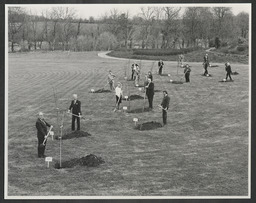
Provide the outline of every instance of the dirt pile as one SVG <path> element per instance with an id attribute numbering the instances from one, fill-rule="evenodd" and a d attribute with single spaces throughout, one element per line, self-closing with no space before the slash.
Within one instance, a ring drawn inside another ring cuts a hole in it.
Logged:
<path id="1" fill-rule="evenodd" d="M 138 95 L 130 95 L 130 97 L 128 97 L 128 101 L 129 99 L 130 101 L 140 99 L 144 99 L 142 96 Z"/>
<path id="2" fill-rule="evenodd" d="M 59 169 L 62 168 L 71 168 L 78 165 L 82 166 L 95 167 L 100 165 L 101 164 L 105 163 L 105 162 L 101 157 L 97 157 L 97 156 L 93 154 L 90 154 L 84 157 L 71 159 L 72 160 L 62 162 L 61 166 L 61 168 L 59 163 L 57 163 L 55 164 L 55 168 Z"/>
<path id="3" fill-rule="evenodd" d="M 127 113 L 139 113 L 148 112 L 151 110 L 147 107 L 145 107 L 143 112 L 143 108 L 140 108 L 127 111 Z"/>
<path id="4" fill-rule="evenodd" d="M 97 90 L 93 93 L 106 93 L 111 92 L 111 90 L 100 89 L 98 90 Z"/>
<path id="5" fill-rule="evenodd" d="M 169 76 L 169 74 L 162 74 L 159 76 Z"/>
<path id="6" fill-rule="evenodd" d="M 232 72 L 231 75 L 238 75 L 239 73 L 235 71 L 236 72 Z"/>
<path id="7" fill-rule="evenodd" d="M 158 122 L 152 121 L 150 122 L 148 122 L 141 124 L 138 125 L 134 128 L 141 131 L 147 130 L 151 130 L 156 129 L 162 127 L 162 124 Z"/>
<path id="8" fill-rule="evenodd" d="M 172 84 L 183 84 L 183 82 L 181 81 L 171 81 Z"/>
<path id="9" fill-rule="evenodd" d="M 62 140 L 71 139 L 75 138 L 86 137 L 91 136 L 91 134 L 87 132 L 81 131 L 73 131 L 73 132 L 65 134 L 62 136 Z M 59 139 L 57 136 L 55 139 Z"/>
<path id="10" fill-rule="evenodd" d="M 208 77 L 212 77 L 211 73 L 210 75 L 209 73 L 208 76 L 203 74 L 200 76 Z"/>

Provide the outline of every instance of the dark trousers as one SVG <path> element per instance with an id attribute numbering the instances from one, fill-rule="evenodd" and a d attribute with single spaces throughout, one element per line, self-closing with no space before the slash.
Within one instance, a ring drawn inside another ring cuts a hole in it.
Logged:
<path id="1" fill-rule="evenodd" d="M 153 99 L 154 95 L 148 95 L 147 98 L 148 96 L 149 108 L 152 109 L 153 109 Z"/>
<path id="2" fill-rule="evenodd" d="M 190 73 L 186 73 L 185 76 L 186 82 L 190 82 L 190 78 L 188 77 L 190 77 Z"/>
<path id="3" fill-rule="evenodd" d="M 119 98 L 116 94 L 116 105 L 117 109 L 119 109 L 120 104 L 122 101 L 122 95 L 119 100 Z"/>
<path id="4" fill-rule="evenodd" d="M 132 73 L 131 80 L 134 80 L 134 72 L 136 71 L 132 70 Z"/>
<path id="5" fill-rule="evenodd" d="M 75 120 L 77 120 L 77 130 L 80 130 L 80 118 L 76 116 L 78 116 L 79 115 L 75 116 L 72 116 L 72 129 L 74 132 L 75 128 Z M 74 114 L 74 113 L 73 112 L 73 114 Z"/>
<path id="6" fill-rule="evenodd" d="M 163 74 L 162 73 L 162 71 L 163 67 L 161 65 L 159 68 L 159 75 Z"/>
<path id="7" fill-rule="evenodd" d="M 205 70 L 204 75 L 207 75 L 208 73 L 208 69 L 207 71 L 208 65 L 209 64 L 205 64 L 204 67 Z"/>
<path id="8" fill-rule="evenodd" d="M 166 111 L 162 109 L 163 125 L 164 123 L 164 125 L 167 124 L 167 111 Z"/>
<path id="9" fill-rule="evenodd" d="M 38 157 L 40 157 L 44 156 L 46 143 L 47 142 L 46 140 L 45 145 L 42 145 L 44 140 L 44 137 L 38 137 Z"/>
<path id="10" fill-rule="evenodd" d="M 231 76 L 231 72 L 227 72 L 226 77 L 227 80 L 229 76 L 230 80 L 232 80 Z"/>

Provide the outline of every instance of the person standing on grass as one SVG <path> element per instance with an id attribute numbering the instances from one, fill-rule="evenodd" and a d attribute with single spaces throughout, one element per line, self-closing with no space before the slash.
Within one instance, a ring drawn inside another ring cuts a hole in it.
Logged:
<path id="1" fill-rule="evenodd" d="M 148 74 L 148 78 L 152 79 L 150 80 L 153 81 L 153 76 L 151 71 L 149 71 Z"/>
<path id="2" fill-rule="evenodd" d="M 186 82 L 190 82 L 190 74 L 191 70 L 189 65 L 187 63 L 184 69 L 184 73 Z"/>
<path id="3" fill-rule="evenodd" d="M 132 71 L 131 80 L 135 80 L 134 74 L 136 69 L 138 66 L 139 65 L 135 62 L 134 62 L 131 67 Z"/>
<path id="4" fill-rule="evenodd" d="M 158 72 L 160 76 L 162 73 L 163 66 L 164 64 L 162 60 L 161 59 L 158 63 L 159 71 Z"/>
<path id="5" fill-rule="evenodd" d="M 42 112 L 39 112 L 39 116 L 36 122 L 37 135 L 38 141 L 38 158 L 44 158 L 46 157 L 44 153 L 45 153 L 46 140 L 44 146 L 43 143 L 47 136 L 47 127 L 53 127 L 50 124 L 45 121 L 44 117 Z"/>
<path id="6" fill-rule="evenodd" d="M 80 118 L 82 114 L 81 111 L 81 103 L 77 98 L 77 94 L 73 94 L 73 101 L 72 99 L 71 104 L 68 110 L 68 112 L 69 114 L 72 109 L 72 125 L 71 127 L 73 132 L 75 129 L 75 119 L 77 122 L 77 129 L 79 132 L 80 128 Z"/>
<path id="7" fill-rule="evenodd" d="M 179 66 L 182 67 L 183 65 L 184 59 L 184 55 L 182 54 L 180 54 L 179 57 L 178 61 L 179 59 Z"/>
<path id="8" fill-rule="evenodd" d="M 203 75 L 206 75 L 204 76 L 208 75 L 209 58 L 207 52 L 204 57 L 204 63 L 203 63 L 205 71 Z"/>
<path id="9" fill-rule="evenodd" d="M 135 71 L 135 86 L 138 87 L 139 86 L 140 74 L 140 67 L 138 66 L 136 66 Z"/>
<path id="10" fill-rule="evenodd" d="M 170 97 L 168 95 L 167 91 L 163 91 L 163 99 L 161 104 L 162 110 L 163 125 L 166 125 L 167 123 L 167 111 L 169 108 Z"/>
<path id="11" fill-rule="evenodd" d="M 228 62 L 226 63 L 225 64 L 225 69 L 227 73 L 226 74 L 226 80 L 227 80 L 229 76 L 231 82 L 232 81 L 234 80 L 231 78 L 231 74 L 232 72 L 231 67 L 229 62 Z"/>
<path id="12" fill-rule="evenodd" d="M 115 89 L 114 84 L 114 79 L 116 76 L 110 71 L 112 70 L 109 70 L 108 79 L 107 79 L 110 86 L 110 89 L 111 91 Z"/>
<path id="13" fill-rule="evenodd" d="M 116 88 L 115 89 L 116 102 L 116 106 L 114 111 L 119 110 L 119 107 L 122 101 L 123 93 L 122 89 L 122 85 L 119 81 L 118 84 Z"/>
<path id="14" fill-rule="evenodd" d="M 149 105 L 149 109 L 151 110 L 153 109 L 153 105 L 154 89 L 154 83 L 152 82 L 150 78 L 148 78 L 148 83 L 146 87 L 145 85 L 146 90 L 146 94 L 148 99 Z"/>

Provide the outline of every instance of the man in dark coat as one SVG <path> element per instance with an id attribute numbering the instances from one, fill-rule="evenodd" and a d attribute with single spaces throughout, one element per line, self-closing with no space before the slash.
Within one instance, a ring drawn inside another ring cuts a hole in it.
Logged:
<path id="1" fill-rule="evenodd" d="M 225 68 L 227 73 L 226 74 L 226 81 L 228 78 L 229 77 L 231 81 L 233 81 L 231 77 L 231 73 L 232 73 L 231 67 L 229 62 L 225 63 L 226 68 L 225 66 Z"/>
<path id="2" fill-rule="evenodd" d="M 68 111 L 69 114 L 72 108 L 72 129 L 74 132 L 75 128 L 75 120 L 77 120 L 77 130 L 80 130 L 80 116 L 82 115 L 81 110 L 81 103 L 77 98 L 77 94 L 73 94 L 74 101 L 73 99 L 71 102 L 71 104 Z"/>
<path id="3" fill-rule="evenodd" d="M 168 95 L 167 91 L 163 91 L 163 95 L 164 95 L 161 105 L 162 109 L 163 125 L 166 125 L 167 123 L 167 111 L 169 107 L 170 97 Z"/>
<path id="4" fill-rule="evenodd" d="M 163 66 L 164 64 L 162 60 L 161 60 L 158 62 L 159 72 L 158 72 L 160 76 L 162 73 Z"/>
<path id="5" fill-rule="evenodd" d="M 186 82 L 190 82 L 190 74 L 191 70 L 188 64 L 187 63 L 184 69 L 185 78 Z"/>
<path id="6" fill-rule="evenodd" d="M 208 75 L 208 70 L 207 70 L 209 65 L 209 61 L 208 54 L 205 54 L 204 59 L 204 64 L 203 62 L 205 71 L 204 74 L 205 76 Z"/>
<path id="7" fill-rule="evenodd" d="M 146 90 L 146 94 L 148 99 L 149 105 L 149 109 L 151 110 L 153 109 L 153 105 L 154 89 L 154 83 L 152 82 L 150 78 L 148 78 L 148 83 L 146 87 L 145 85 Z"/>
<path id="8" fill-rule="evenodd" d="M 44 153 L 45 153 L 45 151 L 46 141 L 43 146 L 43 143 L 46 138 L 47 134 L 47 127 L 51 127 L 51 125 L 44 120 L 43 113 L 41 112 L 39 112 L 39 116 L 36 122 L 37 135 L 38 141 L 38 157 L 40 158 L 44 158 L 46 157 Z"/>

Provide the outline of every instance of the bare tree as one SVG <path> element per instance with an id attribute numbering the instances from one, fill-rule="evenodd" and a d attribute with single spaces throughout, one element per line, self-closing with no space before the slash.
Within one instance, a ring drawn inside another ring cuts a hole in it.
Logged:
<path id="1" fill-rule="evenodd" d="M 11 51 L 14 52 L 14 43 L 19 42 L 19 41 L 22 37 L 21 36 L 22 36 L 20 30 L 21 32 L 22 28 L 24 25 L 26 15 L 25 10 L 20 7 L 9 7 L 8 10 L 8 36 L 9 40 L 11 43 Z M 20 33 L 20 36 L 17 36 L 19 35 Z"/>
<path id="2" fill-rule="evenodd" d="M 162 30 L 162 44 L 161 48 L 166 48 L 171 47 L 177 38 L 178 37 L 177 28 L 179 26 L 180 22 L 178 22 L 178 19 L 179 13 L 181 9 L 180 7 L 165 7 L 163 8 L 164 16 L 164 26 Z M 171 43 L 172 41 L 172 45 Z"/>

